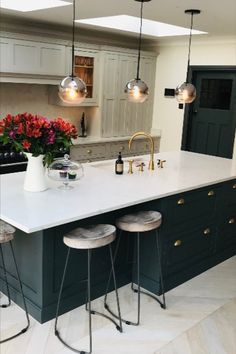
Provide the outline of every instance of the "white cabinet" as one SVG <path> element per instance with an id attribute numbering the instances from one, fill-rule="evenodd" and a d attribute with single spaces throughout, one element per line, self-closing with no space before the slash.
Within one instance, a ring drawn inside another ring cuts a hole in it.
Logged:
<path id="1" fill-rule="evenodd" d="M 137 55 L 118 53 L 114 53 L 106 52 L 104 56 L 104 66 L 103 70 L 104 74 L 102 108 L 101 134 L 103 137 L 116 136 L 130 136 L 134 131 L 143 130 L 148 132 L 151 128 L 152 119 L 153 101 L 154 82 L 156 61 L 155 57 L 141 57 L 140 77 L 149 85 L 150 95 L 146 102 L 141 104 L 128 102 L 124 90 L 126 83 L 130 80 L 136 77 L 137 63 Z"/>
<path id="2" fill-rule="evenodd" d="M 80 48 L 75 50 L 74 57 L 74 74 L 82 79 L 86 84 L 88 93 L 86 98 L 82 105 L 83 106 L 94 106 L 98 105 L 99 95 L 99 51 L 91 50 L 86 49 L 86 51 Z M 67 48 L 67 71 L 69 75 L 71 73 L 72 57 L 72 52 L 71 48 Z"/>
<path id="3" fill-rule="evenodd" d="M 124 157 L 148 154 L 150 153 L 150 147 L 149 143 L 146 138 L 141 137 L 134 140 L 132 146 L 132 150 L 130 151 L 128 146 L 129 142 L 129 138 L 124 138 L 120 141 L 117 137 L 115 141 L 103 141 L 102 138 L 100 142 L 92 143 L 86 143 L 86 138 L 84 143 L 79 144 L 71 146 L 70 151 L 70 156 L 72 160 L 83 162 L 89 162 L 98 160 L 102 160 L 116 158 L 119 152 L 122 152 L 122 156 Z M 154 141 L 154 145 L 155 153 L 159 151 L 160 138 L 156 136 L 152 138 Z"/>
<path id="4" fill-rule="evenodd" d="M 27 40 L 23 40 L 4 38 L 0 38 L 0 50 L 1 54 L 0 71 L 2 73 L 9 73 L 41 75 L 58 76 L 64 76 L 66 73 L 66 57 L 65 46 L 56 44 L 36 42 Z"/>

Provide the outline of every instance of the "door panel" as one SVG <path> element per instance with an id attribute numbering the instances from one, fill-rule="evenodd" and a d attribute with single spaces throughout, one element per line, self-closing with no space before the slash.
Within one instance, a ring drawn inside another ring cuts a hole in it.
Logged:
<path id="1" fill-rule="evenodd" d="M 197 92 L 197 98 L 193 103 L 190 112 L 190 116 L 187 137 L 187 150 L 195 152 L 228 158 L 232 158 L 235 133 L 236 113 L 236 72 L 230 72 L 214 71 L 200 71 L 195 73 L 195 84 Z"/>

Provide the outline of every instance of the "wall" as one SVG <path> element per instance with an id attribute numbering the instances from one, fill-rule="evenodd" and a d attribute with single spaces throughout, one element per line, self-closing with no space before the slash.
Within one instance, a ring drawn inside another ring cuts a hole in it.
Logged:
<path id="1" fill-rule="evenodd" d="M 80 130 L 80 120 L 83 112 L 85 112 L 85 116 L 87 121 L 88 129 L 92 134 L 91 127 L 97 125 L 92 123 L 92 119 L 96 119 L 96 108 L 84 107 L 64 107 L 53 105 L 48 103 L 48 85 L 6 83 L 0 83 L 0 118 L 3 118 L 7 113 L 14 114 L 27 112 L 44 116 L 50 119 L 53 118 L 61 117 L 71 122 Z"/>
<path id="2" fill-rule="evenodd" d="M 153 130 L 157 129 L 161 129 L 162 133 L 160 151 L 164 151 L 179 150 L 181 146 L 182 131 L 184 110 L 178 109 L 177 101 L 173 98 L 164 98 L 164 88 L 174 88 L 185 80 L 186 72 L 188 49 L 188 39 L 184 40 L 177 40 L 174 42 L 164 43 L 159 46 L 159 55 L 157 59 L 156 80 L 154 105 L 153 124 Z M 202 38 L 193 37 L 191 51 L 191 65 L 236 65 L 236 38 L 209 39 L 202 36 Z M 236 159 L 236 141 L 235 139 L 234 150 L 234 159 Z"/>

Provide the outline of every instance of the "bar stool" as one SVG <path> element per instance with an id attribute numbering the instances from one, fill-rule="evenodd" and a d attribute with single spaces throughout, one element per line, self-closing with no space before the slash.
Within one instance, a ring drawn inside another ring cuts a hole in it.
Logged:
<path id="1" fill-rule="evenodd" d="M 161 308 L 165 309 L 166 307 L 164 288 L 162 271 L 160 245 L 158 233 L 158 228 L 160 227 L 162 220 L 162 216 L 159 212 L 155 211 L 141 211 L 136 213 L 123 216 L 116 220 L 116 225 L 120 230 L 120 237 L 122 232 L 122 231 L 126 231 L 132 233 L 130 234 L 136 233 L 137 237 L 136 239 L 137 251 L 136 258 L 137 256 L 137 288 L 134 288 L 133 281 L 131 284 L 131 289 L 138 294 L 137 322 L 132 322 L 128 320 L 122 319 L 122 321 L 128 325 L 134 325 L 136 326 L 140 324 L 140 295 L 141 293 L 153 298 L 160 304 Z M 156 243 L 160 281 L 162 297 L 162 303 L 155 295 L 141 290 L 140 287 L 140 233 L 155 230 L 156 236 Z M 107 295 L 110 283 L 111 277 L 111 272 L 108 281 L 104 304 L 104 306 L 114 317 L 118 316 L 112 311 L 107 303 Z M 121 236 L 118 240 L 114 256 L 115 261 L 118 250 Z"/>
<path id="2" fill-rule="evenodd" d="M 92 326 L 91 315 L 96 314 L 102 316 L 106 318 L 115 324 L 117 330 L 122 332 L 122 324 L 120 312 L 120 308 L 115 275 L 113 258 L 111 244 L 115 240 L 116 234 L 116 230 L 115 226 L 107 224 L 99 224 L 84 228 L 77 228 L 73 230 L 64 236 L 63 241 L 68 247 L 66 259 L 58 299 L 56 313 L 55 328 L 55 334 L 62 343 L 68 348 L 75 352 L 82 354 L 90 354 L 92 351 Z M 78 249 L 87 249 L 87 267 L 88 271 L 87 286 L 88 291 L 87 294 L 86 310 L 88 311 L 89 315 L 89 352 L 81 351 L 74 348 L 67 344 L 64 339 L 61 338 L 59 331 L 57 327 L 60 302 L 69 258 L 71 248 Z M 100 248 L 107 245 L 109 246 L 109 250 L 111 262 L 111 273 L 113 276 L 114 285 L 116 296 L 119 324 L 117 324 L 115 320 L 109 316 L 91 309 L 91 269 L 90 265 L 91 261 L 92 249 Z"/>
<path id="3" fill-rule="evenodd" d="M 3 308 L 9 307 L 11 304 L 11 300 L 8 282 L 7 278 L 7 274 L 5 264 L 2 246 L 2 244 L 7 243 L 9 243 L 16 271 L 16 273 L 22 298 L 27 321 L 27 326 L 25 327 L 19 332 L 5 339 L 0 341 L 0 343 L 3 343 L 8 341 L 26 332 L 30 325 L 29 317 L 28 312 L 22 287 L 22 283 L 20 278 L 17 264 L 12 244 L 12 242 L 11 242 L 14 237 L 15 229 L 10 225 L 1 220 L 0 221 L 0 251 L 2 260 L 3 274 L 7 292 L 8 299 L 8 303 L 6 304 L 1 304 L 0 307 Z"/>

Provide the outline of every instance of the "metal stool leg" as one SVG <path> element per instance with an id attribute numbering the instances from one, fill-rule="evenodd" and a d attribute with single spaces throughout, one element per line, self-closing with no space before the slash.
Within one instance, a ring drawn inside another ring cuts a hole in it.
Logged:
<path id="1" fill-rule="evenodd" d="M 109 244 L 110 257 L 111 261 L 112 270 L 113 276 L 114 285 L 116 296 L 117 307 L 119 319 L 119 326 L 117 326 L 117 329 L 121 332 L 123 331 L 122 327 L 122 323 L 120 307 L 119 299 L 118 295 L 116 279 L 114 267 L 114 262 L 112 252 L 111 244 Z"/>
<path id="2" fill-rule="evenodd" d="M 90 352 L 81 351 L 74 348 L 70 346 L 61 338 L 60 333 L 57 327 L 58 321 L 59 310 L 61 298 L 62 293 L 63 289 L 64 282 L 69 259 L 70 251 L 70 247 L 68 247 L 68 249 L 65 264 L 63 272 L 63 274 L 60 288 L 59 293 L 57 305 L 56 312 L 56 316 L 54 328 L 54 332 L 58 339 L 69 349 L 77 353 L 82 354 L 91 354 L 91 350 Z"/>
<path id="3" fill-rule="evenodd" d="M 138 293 L 138 307 L 137 322 L 132 322 L 125 319 L 121 318 L 121 321 L 128 325 L 135 325 L 135 326 L 139 325 L 140 321 L 140 292 L 141 294 L 140 287 L 140 235 L 141 234 L 137 233 L 137 274 L 138 290 L 134 289 L 133 290 Z M 109 278 L 106 293 L 104 301 L 104 305 L 111 315 L 118 319 L 119 319 L 119 316 L 112 311 L 106 301 L 107 299 L 107 294 L 109 287 L 112 269 L 109 276 Z M 114 261 L 118 251 L 119 243 L 117 243 L 117 246 L 115 252 Z M 133 289 L 133 282 L 131 286 Z M 119 239 L 118 242 L 120 241 Z"/>
<path id="4" fill-rule="evenodd" d="M 99 315 L 106 318 L 112 322 L 116 327 L 117 330 L 121 332 L 122 332 L 121 318 L 120 313 L 120 307 L 119 303 L 118 294 L 116 286 L 116 282 L 114 268 L 114 264 L 112 254 L 111 245 L 109 244 L 110 255 L 112 268 L 111 271 L 112 276 L 113 274 L 113 279 L 115 288 L 117 303 L 118 310 L 119 314 L 119 316 L 117 316 L 117 320 L 118 318 L 120 322 L 119 326 L 113 318 L 105 314 L 92 309 L 91 312 L 91 314 L 95 315 Z M 87 300 L 86 303 L 86 310 L 89 311 L 87 304 Z"/>
<path id="5" fill-rule="evenodd" d="M 14 263 L 16 271 L 17 278 L 21 294 L 25 311 L 27 322 L 27 326 L 21 330 L 21 331 L 14 335 L 8 338 L 1 341 L 0 342 L 1 343 L 7 342 L 8 341 L 19 336 L 27 331 L 30 325 L 29 317 L 27 308 L 24 295 L 23 292 L 21 279 L 20 278 L 17 264 L 12 243 L 13 242 L 9 241 L 11 250 Z M 5 264 L 4 265 L 5 267 Z"/>
<path id="6" fill-rule="evenodd" d="M 9 288 L 8 284 L 7 275 L 5 264 L 3 252 L 1 243 L 0 246 L 0 250 L 2 261 L 3 270 L 4 280 L 6 285 L 8 300 L 8 304 L 4 304 L 0 305 L 0 307 L 5 308 L 11 305 L 11 301 Z"/>
<path id="7" fill-rule="evenodd" d="M 161 255 L 160 244 L 159 239 L 158 230 L 156 230 L 156 242 L 158 254 L 159 265 L 160 279 L 161 285 L 161 289 L 163 300 L 162 304 L 160 301 L 160 304 L 163 309 L 167 309 L 166 308 L 165 294 L 164 289 L 163 274 L 162 272 Z"/>
<path id="8" fill-rule="evenodd" d="M 156 229 L 155 233 L 156 231 L 156 245 L 158 257 L 158 262 L 160 278 L 161 290 L 163 301 L 162 303 L 155 295 L 154 295 L 150 293 L 140 290 L 140 294 L 141 293 L 150 297 L 157 301 L 160 304 L 161 308 L 166 309 L 165 295 L 164 290 L 164 286 L 162 270 L 161 261 L 161 257 L 160 246 L 159 241 L 158 232 Z M 138 292 L 139 290 L 134 288 L 132 282 L 132 289 L 134 292 Z"/>
<path id="9" fill-rule="evenodd" d="M 109 312 L 109 306 L 107 304 L 107 297 L 110 285 L 110 283 L 112 275 L 112 268 L 111 268 L 107 284 L 104 300 L 104 306 Z M 122 231 L 120 231 L 120 235 L 117 238 L 117 242 L 115 250 L 113 259 L 113 263 L 115 263 L 117 255 L 119 248 L 121 236 Z"/>

